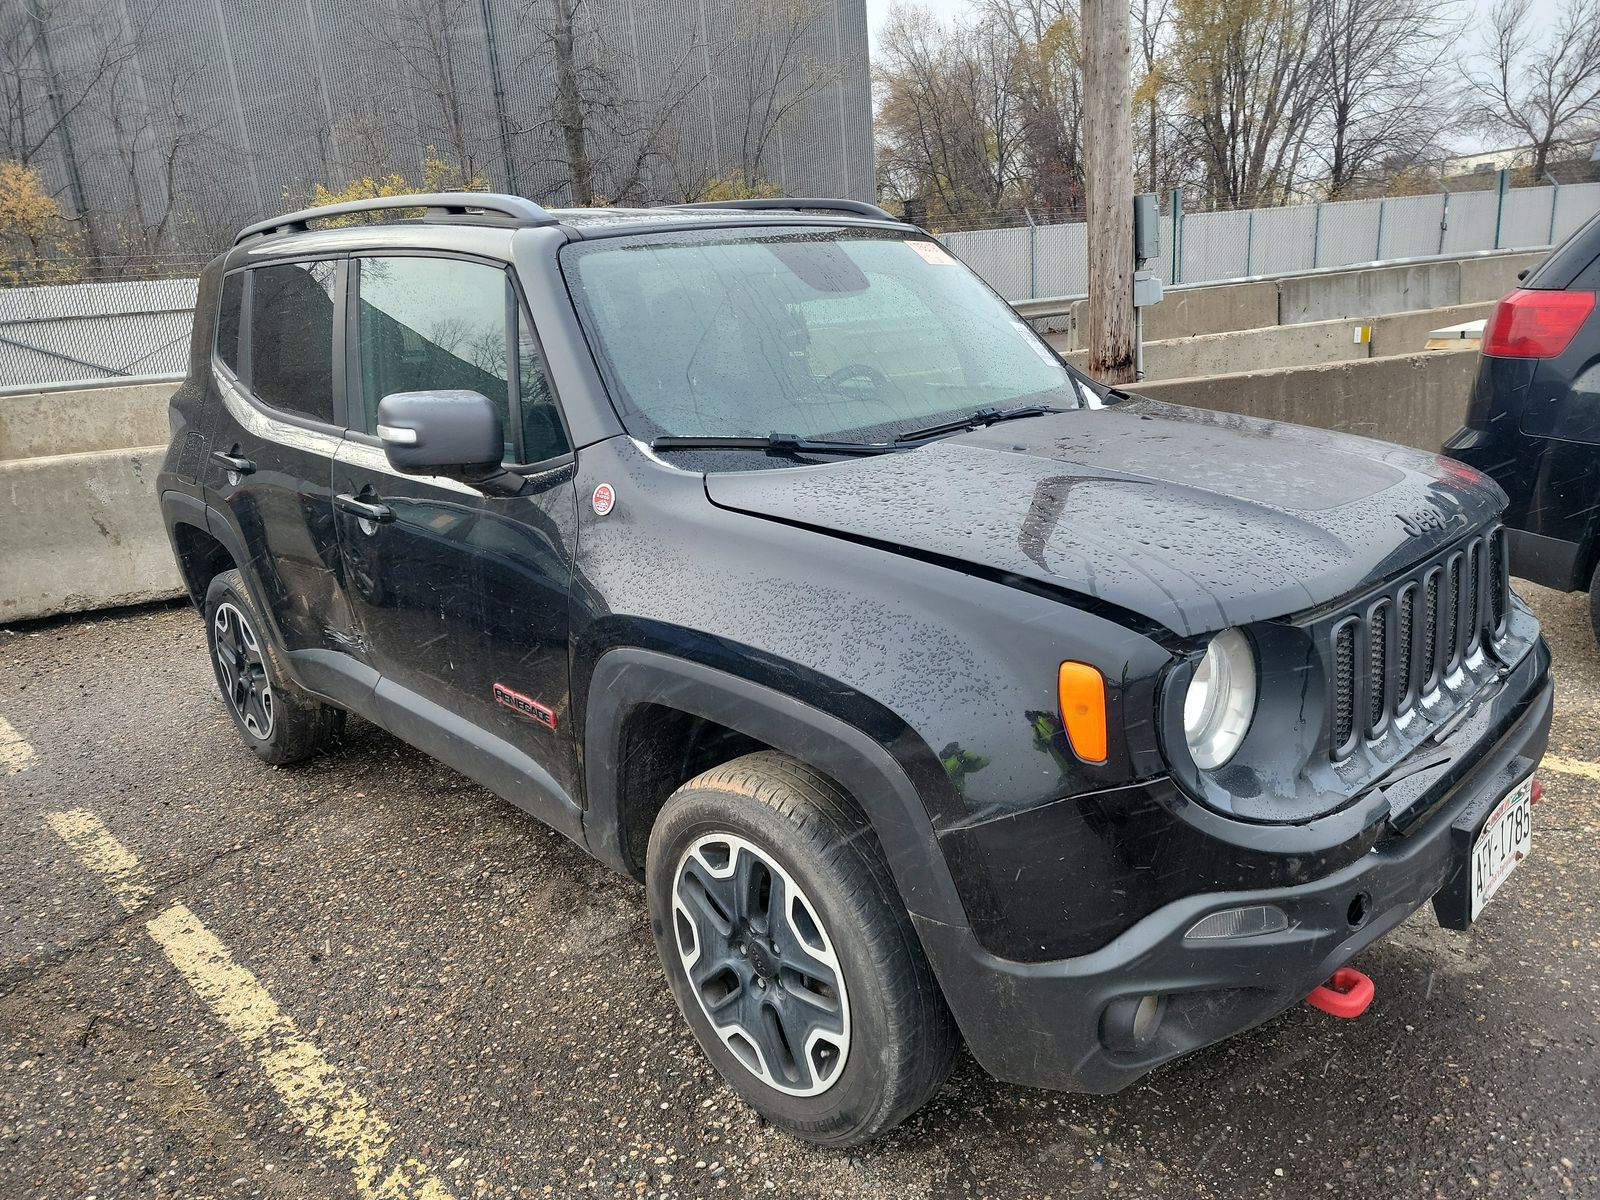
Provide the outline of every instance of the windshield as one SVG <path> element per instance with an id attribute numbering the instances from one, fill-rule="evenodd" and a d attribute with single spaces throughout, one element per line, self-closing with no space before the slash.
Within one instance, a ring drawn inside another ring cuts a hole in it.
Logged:
<path id="1" fill-rule="evenodd" d="M 805 437 L 886 436 L 943 416 L 1022 403 L 1077 407 L 1084 403 L 1076 379 L 1042 340 L 966 268 L 928 238 L 809 228 L 753 238 L 749 229 L 656 235 L 571 244 L 563 252 L 569 282 L 628 428 L 636 436 L 762 436 L 777 432 Z"/>

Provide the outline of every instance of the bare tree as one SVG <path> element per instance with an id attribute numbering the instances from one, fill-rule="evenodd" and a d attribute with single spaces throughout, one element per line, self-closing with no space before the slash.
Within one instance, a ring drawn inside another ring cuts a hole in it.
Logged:
<path id="1" fill-rule="evenodd" d="M 1134 102 L 1137 125 L 1136 170 L 1142 176 L 1146 190 L 1174 186 L 1183 181 L 1187 173 L 1181 167 L 1172 108 L 1176 104 L 1172 55 L 1173 0 L 1133 0 L 1131 9 L 1135 79 Z"/>
<path id="2" fill-rule="evenodd" d="M 486 147 L 497 116 L 491 91 L 462 76 L 463 65 L 480 57 L 482 33 L 480 0 L 396 0 L 384 20 L 373 19 L 360 21 L 366 39 L 394 77 L 402 80 L 409 91 L 420 140 L 468 179 L 484 174 L 490 157 Z"/>
<path id="3" fill-rule="evenodd" d="M 1022 170 L 1026 194 L 1021 198 L 1028 207 L 1056 211 L 1081 212 L 1084 202 L 1082 41 L 1076 0 L 986 0 L 985 16 L 1017 44 L 1017 54 L 1010 82 L 1015 95 L 1024 163 Z"/>
<path id="4" fill-rule="evenodd" d="M 1452 4 L 1423 0 L 1322 0 L 1315 14 L 1320 26 L 1319 56 L 1323 67 L 1318 86 L 1324 108 L 1325 133 L 1315 138 L 1316 152 L 1324 167 L 1328 198 L 1337 200 L 1375 177 L 1386 177 L 1434 147 L 1448 101 L 1442 75 L 1451 62 L 1459 27 Z"/>
<path id="5" fill-rule="evenodd" d="M 222 181 L 242 164 L 242 154 L 217 127 L 219 118 L 207 116 L 203 100 L 208 74 L 206 64 L 194 59 L 174 59 L 162 75 L 142 71 L 137 61 L 120 62 L 109 74 L 93 108 L 110 133 L 118 170 L 120 206 L 101 214 L 106 232 L 101 241 L 109 269 L 118 269 L 110 260 L 121 258 L 123 269 L 136 260 L 187 247 L 209 254 L 220 236 L 236 227 L 243 215 L 215 200 L 197 210 L 194 200 L 198 193 L 226 193 Z"/>
<path id="6" fill-rule="evenodd" d="M 136 54 L 132 32 L 106 7 L 89 0 L 13 0 L 0 9 L 0 157 L 29 167 L 55 153 L 72 211 L 71 218 L 81 223 L 87 252 L 94 255 L 98 246 L 72 135 L 72 121 L 100 92 L 107 77 Z"/>
<path id="7" fill-rule="evenodd" d="M 1204 172 L 1204 185 L 1211 203 L 1228 207 L 1248 207 L 1282 202 L 1300 182 L 1301 161 L 1320 109 L 1319 0 L 1175 0 L 1177 60 L 1194 150 Z"/>
<path id="8" fill-rule="evenodd" d="M 879 171 L 891 196 L 925 205 L 926 219 L 936 225 L 964 215 L 1020 211 L 1024 149 L 1014 84 L 1020 47 L 1002 26 L 991 19 L 945 26 L 923 9 L 896 7 L 880 30 L 878 63 L 874 75 L 878 96 Z"/>
<path id="9" fill-rule="evenodd" d="M 683 110 L 706 83 L 705 46 L 694 36 L 684 39 L 672 60 L 651 74 L 648 86 L 634 50 L 599 20 L 585 0 L 524 0 L 523 14 L 535 31 L 533 55 L 520 66 L 524 70 L 554 70 L 557 85 L 553 105 L 534 121 L 512 130 L 514 137 L 553 139 L 551 150 L 567 168 L 559 185 L 574 204 L 638 202 L 666 198 L 669 190 L 656 180 L 657 173 L 673 174 L 678 124 Z"/>
<path id="10" fill-rule="evenodd" d="M 766 179 L 770 151 L 793 117 L 822 92 L 838 81 L 838 70 L 826 65 L 809 49 L 823 21 L 832 11 L 822 0 L 747 0 L 737 7 L 732 38 L 717 56 L 724 65 L 713 84 L 738 118 L 738 171 L 745 187 L 754 187 Z"/>
<path id="11" fill-rule="evenodd" d="M 1484 40 L 1469 67 L 1468 84 L 1474 103 L 1473 115 L 1482 129 L 1515 137 L 1531 149 L 1533 176 L 1542 179 L 1552 153 L 1600 118 L 1600 0 L 1567 0 L 1555 21 L 1541 29 L 1531 13 L 1531 0 L 1499 0 L 1492 12 Z"/>

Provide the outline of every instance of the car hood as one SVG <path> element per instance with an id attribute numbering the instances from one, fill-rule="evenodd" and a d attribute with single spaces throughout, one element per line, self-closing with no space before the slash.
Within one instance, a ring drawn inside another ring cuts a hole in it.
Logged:
<path id="1" fill-rule="evenodd" d="M 1490 521 L 1506 503 L 1500 488 L 1473 470 L 1437 456 L 1353 436 L 1137 398 L 1107 407 L 1002 423 L 904 452 L 818 466 L 707 475 L 709 499 L 725 508 L 827 532 L 1072 593 L 1140 615 L 1184 636 L 1312 609 L 1393 574 Z"/>

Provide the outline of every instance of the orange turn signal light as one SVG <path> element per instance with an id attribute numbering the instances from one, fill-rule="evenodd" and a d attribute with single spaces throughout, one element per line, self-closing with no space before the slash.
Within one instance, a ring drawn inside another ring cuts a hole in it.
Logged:
<path id="1" fill-rule="evenodd" d="M 1059 668 L 1058 689 L 1061 716 L 1073 753 L 1085 763 L 1102 763 L 1106 761 L 1108 750 L 1105 686 L 1101 672 L 1091 665 L 1078 662 L 1063 662 Z"/>

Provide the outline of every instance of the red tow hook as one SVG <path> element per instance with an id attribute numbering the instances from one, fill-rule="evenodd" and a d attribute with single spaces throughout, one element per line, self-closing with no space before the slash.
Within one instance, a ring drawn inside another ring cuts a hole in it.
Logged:
<path id="1" fill-rule="evenodd" d="M 1343 966 L 1336 971 L 1328 981 L 1312 990 L 1305 998 L 1306 1003 L 1337 1018 L 1353 1019 L 1365 1012 L 1375 997 L 1375 986 L 1372 979 L 1359 970 Z"/>
<path id="2" fill-rule="evenodd" d="M 1531 781 L 1530 796 L 1530 804 L 1538 804 L 1542 798 L 1543 792 L 1542 783 L 1536 777 Z"/>

